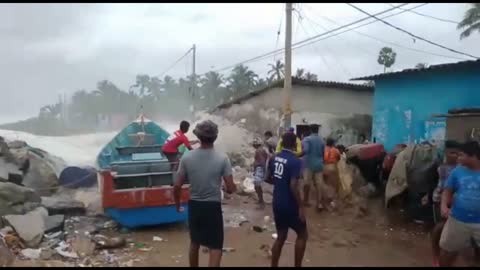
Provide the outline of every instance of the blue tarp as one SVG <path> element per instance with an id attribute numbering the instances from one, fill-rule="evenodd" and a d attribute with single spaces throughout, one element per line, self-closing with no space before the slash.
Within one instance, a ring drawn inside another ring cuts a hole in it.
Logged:
<path id="1" fill-rule="evenodd" d="M 60 175 L 59 180 L 60 185 L 69 188 L 90 187 L 94 186 L 97 182 L 97 175 L 95 169 L 90 167 L 83 168 L 71 166 L 66 168 L 62 171 Z"/>

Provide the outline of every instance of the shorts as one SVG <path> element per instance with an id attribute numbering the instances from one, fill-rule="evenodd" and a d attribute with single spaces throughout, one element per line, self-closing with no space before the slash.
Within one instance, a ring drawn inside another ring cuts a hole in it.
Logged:
<path id="1" fill-rule="evenodd" d="M 265 168 L 258 166 L 260 167 L 256 167 L 253 174 L 254 181 L 253 182 L 255 186 L 259 186 L 263 183 L 265 176 Z"/>
<path id="2" fill-rule="evenodd" d="M 443 229 L 440 240 L 440 247 L 444 250 L 448 252 L 457 252 L 463 249 L 471 246 L 472 237 L 475 243 L 476 241 L 477 247 L 480 242 L 480 223 L 466 223 L 459 221 L 451 216 L 447 220 Z"/>
<path id="3" fill-rule="evenodd" d="M 305 232 L 306 232 L 307 229 L 306 222 L 301 221 L 299 217 L 298 211 L 287 210 L 281 209 L 275 209 L 274 207 L 273 212 L 274 220 L 277 231 L 284 231 L 290 229 L 294 230 L 297 234 L 301 234 Z"/>
<path id="4" fill-rule="evenodd" d="M 163 152 L 163 153 L 166 157 L 169 162 L 171 163 L 178 162 L 179 160 L 180 154 L 178 152 L 174 153 Z"/>
<path id="5" fill-rule="evenodd" d="M 192 242 L 206 247 L 212 249 L 220 250 L 223 248 L 224 236 L 224 231 L 223 216 L 220 202 L 206 201 L 198 201 L 190 200 L 189 203 L 188 212 L 190 237 Z"/>

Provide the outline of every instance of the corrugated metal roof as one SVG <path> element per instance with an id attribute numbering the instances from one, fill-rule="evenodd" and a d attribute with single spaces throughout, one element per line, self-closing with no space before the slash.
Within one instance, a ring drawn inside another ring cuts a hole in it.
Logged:
<path id="1" fill-rule="evenodd" d="M 396 76 L 402 74 L 413 74 L 418 73 L 435 70 L 435 71 L 461 67 L 480 67 L 480 59 L 475 60 L 463 61 L 460 62 L 443 64 L 433 65 L 426 68 L 421 68 L 405 69 L 401 71 L 394 72 L 384 73 L 368 76 L 356 78 L 352 78 L 351 80 L 374 80 L 383 78 Z"/>
<path id="2" fill-rule="evenodd" d="M 292 85 L 297 85 L 315 87 L 330 87 L 358 91 L 373 92 L 374 88 L 373 86 L 365 84 L 357 84 L 340 82 L 330 81 L 311 81 L 294 77 L 292 77 Z M 227 108 L 235 104 L 238 104 L 253 97 L 265 92 L 273 88 L 283 87 L 284 81 L 283 79 L 274 82 L 268 86 L 264 88 L 254 91 L 235 99 L 225 103 L 219 105 L 212 110 L 222 109 Z"/>

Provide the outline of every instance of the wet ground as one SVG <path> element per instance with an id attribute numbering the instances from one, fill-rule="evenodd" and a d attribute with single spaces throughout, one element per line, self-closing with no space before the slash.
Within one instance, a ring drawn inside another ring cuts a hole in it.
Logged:
<path id="1" fill-rule="evenodd" d="M 312 209 L 308 209 L 307 214 L 309 237 L 303 266 L 430 266 L 432 261 L 429 238 L 421 225 L 403 223 L 398 212 L 386 215 L 380 200 L 368 201 L 368 213 L 358 211 L 358 207 L 346 207 L 334 212 L 317 213 Z M 255 199 L 236 195 L 224 204 L 225 234 L 225 247 L 234 249 L 225 252 L 222 261 L 222 266 L 270 266 L 269 248 L 273 243 L 272 233 L 275 233 L 272 222 L 271 206 L 267 206 L 264 210 L 256 210 Z M 114 265 L 127 266 L 188 266 L 188 256 L 189 238 L 186 226 L 179 224 L 142 229 L 122 234 L 131 243 L 124 249 L 111 250 Z M 290 232 L 288 241 L 284 247 L 280 261 L 280 266 L 293 266 L 293 255 L 295 236 L 294 232 Z M 17 266 L 52 266 L 63 265 L 60 261 L 18 261 Z M 200 251 L 200 265 L 207 265 L 208 254 Z M 260 232 L 252 230 L 253 226 L 263 227 L 264 231 Z M 162 241 L 154 241 L 155 236 L 160 237 Z M 466 265 L 460 261 L 460 265 Z"/>

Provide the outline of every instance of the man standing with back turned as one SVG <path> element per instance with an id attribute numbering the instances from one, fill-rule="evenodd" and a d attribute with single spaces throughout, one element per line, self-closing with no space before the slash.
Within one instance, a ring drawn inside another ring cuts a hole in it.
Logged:
<path id="1" fill-rule="evenodd" d="M 209 248 L 209 267 L 219 267 L 222 255 L 224 236 L 223 218 L 221 204 L 221 189 L 222 177 L 225 184 L 226 192 L 230 194 L 235 192 L 236 187 L 233 181 L 231 164 L 226 154 L 218 152 L 214 148 L 214 143 L 217 138 L 218 132 L 218 128 L 216 124 L 209 120 L 200 123 L 196 126 L 193 132 L 198 138 L 201 144 L 200 148 L 196 149 L 185 154 L 181 159 L 174 187 L 174 195 L 177 211 L 184 211 L 180 206 L 181 188 L 184 183 L 188 180 L 190 184 L 190 199 L 188 209 L 189 226 L 191 242 L 189 256 L 190 266 L 194 267 L 198 267 L 199 261 L 199 251 L 200 245 Z"/>

